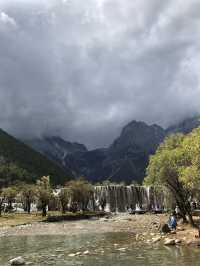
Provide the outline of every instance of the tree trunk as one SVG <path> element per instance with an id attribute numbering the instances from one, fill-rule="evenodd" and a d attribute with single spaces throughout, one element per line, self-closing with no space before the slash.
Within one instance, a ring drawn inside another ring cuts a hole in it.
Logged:
<path id="1" fill-rule="evenodd" d="M 189 201 L 187 201 L 186 204 L 186 213 L 188 216 L 189 223 L 194 227 L 195 227 L 195 224 L 192 216 L 192 212 L 191 205 Z"/>
<path id="2" fill-rule="evenodd" d="M 200 238 L 200 227 L 198 227 L 198 238 Z"/>
<path id="3" fill-rule="evenodd" d="M 184 204 L 182 204 L 178 201 L 176 201 L 176 203 L 180 210 L 180 215 L 183 220 L 183 223 L 187 223 L 187 221 L 185 209 L 183 205 Z"/>
<path id="4" fill-rule="evenodd" d="M 173 184 L 168 181 L 168 186 L 175 198 L 177 204 L 180 209 L 183 220 L 183 222 L 185 222 L 187 221 L 186 216 L 187 214 L 189 221 L 189 223 L 193 226 L 194 226 L 194 222 L 192 216 L 190 203 L 188 199 L 189 197 L 189 191 L 184 189 L 181 183 L 180 183 L 177 179 L 175 184 Z"/>
<path id="5" fill-rule="evenodd" d="M 43 205 L 42 208 L 42 216 L 45 217 L 47 215 L 46 206 L 47 205 Z"/>
<path id="6" fill-rule="evenodd" d="M 5 198 L 3 198 L 5 197 L 1 198 L 0 203 L 0 216 L 2 216 L 2 211 L 3 207 L 2 209 L 3 205 Z"/>
<path id="7" fill-rule="evenodd" d="M 31 211 L 31 204 L 28 200 L 27 205 L 27 211 L 29 215 Z"/>
<path id="8" fill-rule="evenodd" d="M 12 209 L 12 201 L 9 200 L 8 203 L 8 210 L 11 211 Z"/>
<path id="9" fill-rule="evenodd" d="M 195 226 L 195 224 L 191 213 L 188 213 L 189 224 L 190 223 L 194 228 Z"/>
<path id="10" fill-rule="evenodd" d="M 64 215 L 66 211 L 65 210 L 65 205 L 62 205 L 62 212 Z"/>

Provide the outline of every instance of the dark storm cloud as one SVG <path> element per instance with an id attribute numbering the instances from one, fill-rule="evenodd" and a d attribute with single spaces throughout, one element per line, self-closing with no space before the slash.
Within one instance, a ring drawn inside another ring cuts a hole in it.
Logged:
<path id="1" fill-rule="evenodd" d="M 0 124 L 2 128 L 19 137 L 25 138 L 39 136 L 46 134 L 53 135 L 58 134 L 67 139 L 86 143 L 89 147 L 104 146 L 110 143 L 119 133 L 121 127 L 131 120 L 135 119 L 166 126 L 184 117 L 200 112 L 200 89 L 199 85 L 200 47 L 200 20 L 198 12 L 200 8 L 200 2 L 196 0 L 177 1 L 143 0 L 62 0 L 0 0 Z"/>

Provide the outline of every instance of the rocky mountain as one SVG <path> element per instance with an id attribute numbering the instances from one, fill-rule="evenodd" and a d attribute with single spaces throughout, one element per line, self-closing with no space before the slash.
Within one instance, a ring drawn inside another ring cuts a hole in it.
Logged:
<path id="1" fill-rule="evenodd" d="M 40 153 L 29 147 L 20 141 L 8 134 L 4 131 L 0 129 L 0 181 L 0 185 L 4 185 L 18 181 L 21 177 L 21 181 L 31 182 L 44 175 L 49 175 L 53 184 L 61 184 L 74 177 L 71 171 L 60 167 L 54 162 L 49 160 L 44 156 Z M 9 172 L 7 176 L 8 170 Z"/>
<path id="2" fill-rule="evenodd" d="M 68 155 L 65 159 L 65 163 L 75 172 L 77 176 L 83 176 L 90 180 L 91 181 L 97 181 L 104 180 L 109 174 L 111 169 L 107 169 L 104 165 L 105 161 L 107 157 L 108 149 L 95 149 L 97 150 L 93 150 L 86 152 L 79 152 Z"/>
<path id="3" fill-rule="evenodd" d="M 154 153 L 159 144 L 162 142 L 165 137 L 165 131 L 160 127 L 156 125 L 148 125 L 143 122 L 133 121 L 124 127 L 119 138 L 117 138 L 109 148 L 108 151 L 108 155 L 106 161 L 106 167 L 109 165 L 112 171 L 110 176 L 112 180 L 117 181 L 122 181 L 124 175 L 127 182 L 134 181 L 140 182 L 145 173 L 145 169 L 147 165 L 148 161 L 149 155 Z"/>
<path id="4" fill-rule="evenodd" d="M 155 152 L 157 147 L 164 139 L 167 135 L 179 132 L 186 133 L 190 132 L 194 128 L 200 125 L 199 117 L 186 119 L 186 120 L 168 128 L 166 130 L 157 125 L 147 125 L 146 123 L 138 121 L 133 121 L 124 127 L 119 137 L 106 149 L 97 149 L 89 151 L 87 149 L 84 145 L 76 143 L 70 143 L 58 137 L 50 137 L 42 139 L 38 139 L 27 142 L 26 143 L 63 167 L 67 170 L 72 172 L 76 176 L 84 176 L 88 179 L 93 182 L 101 181 L 107 179 L 117 182 L 124 181 L 128 183 L 134 181 L 141 183 L 144 177 L 146 167 L 148 164 L 149 156 Z"/>
<path id="5" fill-rule="evenodd" d="M 123 128 L 120 136 L 115 140 L 111 146 L 106 149 L 98 149 L 90 151 L 81 151 L 73 152 L 67 155 L 64 160 L 64 164 L 67 166 L 79 176 L 83 175 L 92 181 L 101 181 L 105 179 L 109 179 L 116 182 L 123 181 L 129 182 L 133 181 L 141 182 L 141 177 L 143 177 L 146 166 L 148 162 L 149 155 L 154 152 L 159 144 L 165 137 L 165 130 L 156 125 L 149 126 L 143 122 L 133 121 Z"/>
<path id="6" fill-rule="evenodd" d="M 132 150 L 137 153 L 137 150 L 143 151 L 146 153 L 150 153 L 154 152 L 160 142 L 164 139 L 165 135 L 165 130 L 159 126 L 157 125 L 150 125 L 150 126 L 143 122 L 133 121 L 132 122 L 125 126 L 122 130 L 120 137 L 116 139 L 110 147 L 110 153 L 118 154 L 119 156 L 122 152 L 122 156 L 124 156 L 124 150 L 126 154 L 128 150 L 129 151 Z"/>
<path id="7" fill-rule="evenodd" d="M 68 167 L 65 162 L 65 157 L 70 154 L 78 152 L 87 152 L 87 148 L 82 144 L 77 143 L 73 143 L 66 141 L 61 138 L 57 136 L 52 136 L 54 137 L 49 137 L 39 138 L 28 140 L 24 140 L 25 143 L 30 146 L 37 151 L 41 153 L 47 157 L 49 159 L 55 162 L 62 167 L 67 168 L 69 168 Z"/>
<path id="8" fill-rule="evenodd" d="M 85 176 L 92 181 L 101 181 L 105 179 L 109 179 L 116 182 L 123 181 L 129 182 L 134 181 L 140 183 L 144 178 L 146 166 L 148 165 L 149 156 L 155 152 L 158 146 L 164 139 L 167 135 L 178 132 L 187 133 L 191 132 L 195 128 L 199 126 L 200 122 L 198 117 L 194 117 L 186 120 L 166 129 L 166 130 L 157 125 L 148 125 L 143 122 L 133 121 L 124 127 L 119 137 L 106 149 L 98 149 L 91 151 L 73 153 L 65 157 L 65 164 L 75 171 L 76 174 Z"/>

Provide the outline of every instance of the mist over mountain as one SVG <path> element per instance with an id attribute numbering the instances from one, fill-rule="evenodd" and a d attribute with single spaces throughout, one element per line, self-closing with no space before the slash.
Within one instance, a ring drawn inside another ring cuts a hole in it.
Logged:
<path id="1" fill-rule="evenodd" d="M 25 142 L 62 168 L 69 169 L 78 176 L 84 175 L 92 180 L 104 178 L 138 180 L 143 178 L 148 159 L 165 136 L 173 132 L 189 132 L 191 128 L 198 125 L 197 121 L 189 120 L 182 122 L 185 118 L 192 117 L 200 113 L 200 55 L 199 51 L 200 43 L 200 2 L 195 0 L 178 1 L 142 0 L 26 0 L 0 0 L 0 127 L 13 136 Z"/>
<path id="2" fill-rule="evenodd" d="M 38 139 L 27 142 L 31 147 L 39 151 L 50 159 L 54 161 L 59 165 L 71 171 L 76 177 L 83 176 L 93 182 L 102 181 L 106 179 L 117 182 L 123 181 L 129 183 L 133 181 L 140 183 L 143 181 L 150 154 L 154 154 L 159 144 L 169 135 L 175 133 L 188 133 L 200 125 L 199 117 L 187 118 L 181 122 L 166 129 L 166 130 L 157 125 L 147 125 L 146 123 L 139 121 L 133 121 L 129 123 L 123 128 L 119 137 L 115 139 L 111 145 L 106 148 L 96 149 L 88 151 L 84 145 L 68 142 L 58 137 L 50 137 L 38 140 Z"/>
<path id="3" fill-rule="evenodd" d="M 178 133 L 182 133 L 186 134 L 191 132 L 192 130 L 193 129 L 199 126 L 200 126 L 200 116 L 196 116 L 192 118 L 183 119 L 185 120 L 181 121 L 178 123 L 171 126 L 166 129 L 167 134 Z"/>
<path id="4" fill-rule="evenodd" d="M 179 1 L 138 0 L 140 1 L 118 0 L 0 0 L 0 124 L 3 129 L 18 138 L 41 138 L 45 136 L 58 136 L 71 142 L 78 142 L 83 143 L 90 149 L 106 147 L 118 136 L 120 129 L 131 120 L 143 121 L 148 124 L 157 124 L 165 128 L 195 114 L 200 113 L 199 63 L 200 59 L 199 49 L 200 43 L 200 19 L 199 14 L 200 2 L 195 0 Z"/>

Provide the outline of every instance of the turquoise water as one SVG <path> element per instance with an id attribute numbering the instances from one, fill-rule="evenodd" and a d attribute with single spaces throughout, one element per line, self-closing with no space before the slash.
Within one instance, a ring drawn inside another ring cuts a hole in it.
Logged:
<path id="1" fill-rule="evenodd" d="M 57 266 L 72 265 L 96 266 L 100 265 L 105 266 L 109 265 L 110 266 L 132 266 L 157 265 L 161 266 L 168 265 L 193 266 L 200 265 L 200 249 L 181 247 L 165 247 L 159 244 L 155 245 L 149 245 L 139 244 L 135 242 L 134 237 L 125 233 L 108 233 L 106 234 L 71 236 L 30 236 L 4 237 L 0 238 L 0 266 L 8 265 L 9 258 L 10 259 L 17 256 L 23 256 L 27 262 L 32 262 L 32 266 L 38 266 L 53 265 Z M 79 255 L 72 257 L 68 254 L 74 254 L 80 251 Z M 83 255 L 84 251 L 89 251 L 89 254 Z"/>

